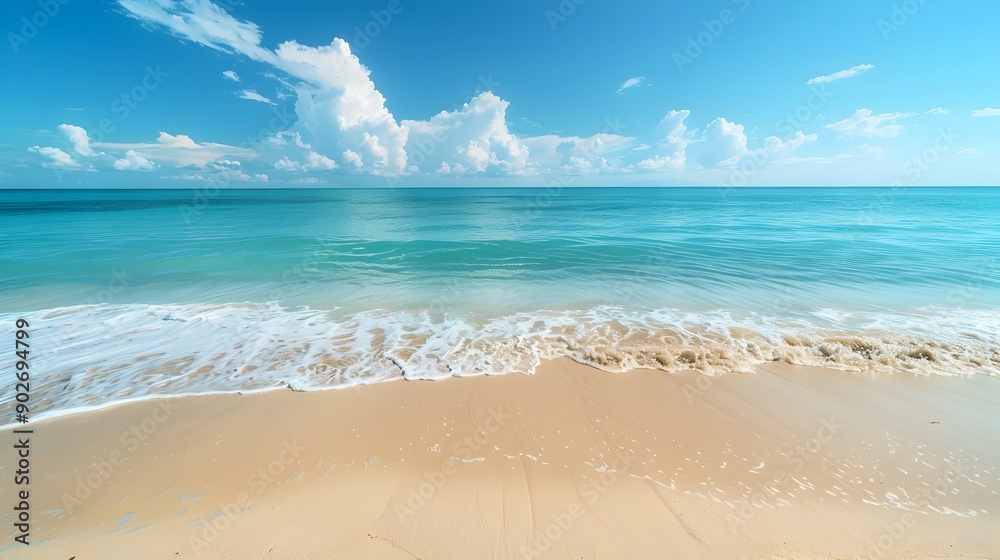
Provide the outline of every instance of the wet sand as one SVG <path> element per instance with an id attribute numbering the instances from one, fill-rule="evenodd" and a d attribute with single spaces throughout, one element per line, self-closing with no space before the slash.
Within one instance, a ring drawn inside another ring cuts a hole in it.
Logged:
<path id="1" fill-rule="evenodd" d="M 256 394 L 200 396 L 138 402 L 31 423 L 31 546 L 13 543 L 13 452 L 0 454 L 2 558 L 86 559 L 262 558 L 271 559 L 344 558 L 428 559 L 461 558 L 1000 558 L 1000 379 L 984 376 L 962 378 L 868 375 L 777 365 L 762 366 L 756 374 L 711 377 L 650 371 L 609 374 L 563 359 L 542 364 L 537 374 L 384 383 L 349 389 L 306 393 L 283 390 Z M 3 441 L 16 440 L 8 428 Z"/>

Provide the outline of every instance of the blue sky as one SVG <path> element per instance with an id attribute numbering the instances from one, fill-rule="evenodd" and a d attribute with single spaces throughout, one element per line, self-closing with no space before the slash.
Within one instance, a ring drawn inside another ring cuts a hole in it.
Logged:
<path id="1" fill-rule="evenodd" d="M 884 0 L 808 3 L 720 0 L 694 3 L 641 1 L 617 3 L 580 0 L 466 3 L 401 0 L 302 2 L 126 0 L 93 2 L 43 0 L 2 3 L 5 43 L 0 49 L 5 79 L 0 92 L 0 187 L 159 187 L 489 185 L 997 185 L 1000 115 L 1000 41 L 992 27 L 1000 17 L 1000 4 L 992 1 Z"/>

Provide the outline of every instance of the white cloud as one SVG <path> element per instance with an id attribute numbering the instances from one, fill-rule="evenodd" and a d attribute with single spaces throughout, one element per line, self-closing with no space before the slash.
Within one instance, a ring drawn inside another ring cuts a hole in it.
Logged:
<path id="1" fill-rule="evenodd" d="M 578 174 L 589 174 L 616 171 L 621 169 L 621 161 L 635 139 L 616 134 L 600 133 L 588 137 L 547 135 L 526 138 L 522 141 L 529 151 L 528 164 L 534 174 L 537 170 L 548 171 L 557 169 L 565 173 Z"/>
<path id="2" fill-rule="evenodd" d="M 761 150 L 757 150 L 754 152 L 765 154 L 769 160 L 776 160 L 793 151 L 808 142 L 812 142 L 818 140 L 818 135 L 812 134 L 807 135 L 798 130 L 791 139 L 785 140 L 775 136 L 765 137 L 764 146 Z M 879 152 L 882 149 L 878 148 Z"/>
<path id="3" fill-rule="evenodd" d="M 331 159 L 314 151 L 307 154 L 306 168 L 311 169 L 323 169 L 330 170 L 337 169 L 338 165 Z"/>
<path id="4" fill-rule="evenodd" d="M 721 117 L 714 119 L 698 136 L 696 130 L 689 130 L 684 121 L 691 115 L 689 110 L 671 110 L 656 127 L 660 140 L 654 148 L 654 153 L 633 164 L 630 169 L 645 171 L 683 171 L 689 169 L 688 158 L 690 152 L 702 168 L 730 167 L 740 162 L 743 158 L 754 157 L 759 164 L 779 160 L 806 143 L 817 140 L 817 135 L 797 132 L 787 141 L 775 136 L 766 137 L 761 148 L 751 150 L 748 146 L 748 139 L 744 131 L 744 126 Z"/>
<path id="5" fill-rule="evenodd" d="M 220 166 L 217 171 L 211 174 L 183 174 L 168 176 L 162 176 L 161 179 L 172 180 L 199 181 L 209 181 L 217 185 L 225 182 L 225 180 L 234 181 L 259 182 L 269 182 L 269 177 L 265 174 L 255 174 L 251 177 L 238 168 L 228 168 L 224 166 Z"/>
<path id="6" fill-rule="evenodd" d="M 183 180 L 188 181 L 192 180 L 201 181 L 208 181 L 209 177 L 205 175 L 201 174 L 191 174 L 187 173 L 185 174 L 174 175 L 166 176 L 161 176 L 162 179 L 171 180 Z"/>
<path id="7" fill-rule="evenodd" d="M 269 182 L 269 176 L 265 174 L 255 174 L 251 176 L 239 169 L 235 169 L 231 170 L 225 170 L 220 173 L 232 181 L 257 182 Z"/>
<path id="8" fill-rule="evenodd" d="M 850 78 L 854 76 L 868 71 L 874 68 L 874 65 L 870 64 L 862 64 L 850 68 L 846 70 L 842 70 L 828 75 L 816 77 L 811 79 L 806 82 L 807 85 L 827 83 L 842 79 Z"/>
<path id="9" fill-rule="evenodd" d="M 311 185 L 320 184 L 324 184 L 327 182 L 314 177 L 304 177 L 288 182 L 291 184 L 302 184 Z"/>
<path id="10" fill-rule="evenodd" d="M 699 163 L 706 167 L 733 165 L 741 158 L 748 154 L 747 141 L 743 125 L 734 123 L 720 117 L 712 121 L 705 129 L 702 136 L 703 145 L 698 158 Z"/>
<path id="11" fill-rule="evenodd" d="M 893 123 L 902 119 L 914 116 L 916 113 L 888 113 L 875 115 L 868 109 L 858 109 L 851 117 L 832 124 L 825 125 L 825 127 L 836 131 L 848 136 L 861 136 L 871 138 L 876 137 L 889 138 L 897 136 L 905 127 Z"/>
<path id="12" fill-rule="evenodd" d="M 412 170 L 425 173 L 437 172 L 443 162 L 448 164 L 449 174 L 472 173 L 484 173 L 500 175 L 521 175 L 526 173 L 526 164 L 529 152 L 528 147 L 508 130 L 506 123 L 506 110 L 509 103 L 490 92 L 483 92 L 455 111 L 442 111 L 426 121 L 403 120 L 403 124 L 409 131 L 406 148 Z"/>
<path id="13" fill-rule="evenodd" d="M 227 70 L 222 72 L 224 78 L 238 83 L 241 81 L 235 71 L 231 70 Z"/>
<path id="14" fill-rule="evenodd" d="M 827 164 L 845 161 L 846 160 L 859 159 L 863 160 L 868 159 L 877 159 L 882 157 L 883 151 L 882 147 L 873 147 L 868 144 L 863 144 L 845 152 L 831 156 L 822 156 L 801 158 L 795 157 L 783 158 L 779 163 L 786 164 L 805 164 L 810 165 Z"/>
<path id="15" fill-rule="evenodd" d="M 319 169 L 324 170 L 333 170 L 339 167 L 333 160 L 314 151 L 309 150 L 306 154 L 306 160 L 301 162 L 290 159 L 288 156 L 284 156 L 273 164 L 276 169 L 284 171 L 299 171 L 315 170 Z"/>
<path id="16" fill-rule="evenodd" d="M 111 166 L 117 170 L 129 170 L 134 171 L 147 170 L 151 170 L 155 168 L 155 164 L 146 158 L 138 154 L 133 150 L 128 150 L 121 159 L 116 160 Z"/>
<path id="17" fill-rule="evenodd" d="M 51 161 L 43 164 L 43 166 L 58 169 L 80 169 L 84 166 L 67 153 L 58 148 L 52 147 L 45 147 L 33 146 L 28 149 L 29 152 L 37 153 L 50 159 Z"/>
<path id="18" fill-rule="evenodd" d="M 257 154 L 254 150 L 213 143 L 198 143 L 186 135 L 172 135 L 161 131 L 155 143 L 112 143 L 108 142 L 94 143 L 96 147 L 113 152 L 123 153 L 131 150 L 140 156 L 167 165 L 179 167 L 191 166 L 198 167 L 204 167 L 211 162 L 222 159 L 236 157 L 254 158 Z"/>
<path id="19" fill-rule="evenodd" d="M 474 175 L 503 176 L 561 172 L 578 174 L 687 169 L 690 150 L 702 167 L 734 165 L 741 158 L 758 152 L 779 158 L 817 137 L 800 133 L 789 139 L 767 138 L 762 148 L 750 151 L 742 125 L 718 118 L 699 134 L 684 125 L 690 111 L 670 111 L 660 123 L 656 137 L 637 147 L 636 139 L 614 134 L 599 134 L 588 137 L 547 135 L 521 139 L 509 131 L 506 120 L 508 102 L 486 90 L 456 110 L 442 111 L 425 120 L 397 120 L 389 110 L 385 98 L 372 81 L 371 74 L 343 39 L 335 38 L 329 45 L 313 47 L 290 40 L 279 44 L 272 50 L 261 46 L 261 31 L 255 23 L 238 20 L 207 0 L 117 0 L 144 25 L 165 27 L 174 35 L 225 52 L 238 53 L 274 67 L 263 75 L 279 82 L 278 97 L 294 92 L 296 121 L 289 130 L 266 136 L 258 152 L 216 144 L 196 144 L 185 136 L 162 138 L 155 144 L 95 144 L 99 149 L 130 150 L 161 165 L 188 165 L 202 168 L 223 158 L 263 156 L 277 170 L 295 172 L 338 169 L 337 162 L 321 154 L 338 154 L 347 169 L 381 175 L 430 174 L 459 176 Z M 829 126 L 846 134 L 894 135 L 901 127 L 892 121 L 907 115 L 875 115 L 868 113 L 859 116 L 876 120 L 874 124 L 859 121 L 853 129 L 846 120 Z M 873 65 L 862 65 L 809 81 L 817 84 L 847 78 L 871 69 Z M 643 84 L 647 78 L 638 75 L 621 83 L 618 93 Z M 271 100 L 249 89 L 240 92 L 243 98 L 273 104 Z M 223 72 L 225 79 L 240 80 L 234 71 Z M 225 170 L 238 177 L 239 167 Z"/>
<path id="20" fill-rule="evenodd" d="M 938 114 L 947 115 L 951 113 L 951 111 L 947 109 L 945 109 L 941 107 L 938 107 L 927 111 L 927 114 Z"/>
<path id="21" fill-rule="evenodd" d="M 75 152 L 80 155 L 86 157 L 94 157 L 100 155 L 104 155 L 96 152 L 90 147 L 90 139 L 86 130 L 78 126 L 66 124 L 62 124 L 57 128 L 65 134 L 72 144 Z"/>
<path id="22" fill-rule="evenodd" d="M 286 156 L 284 156 L 273 164 L 276 169 L 284 171 L 297 171 L 302 169 L 302 164 L 298 162 L 292 160 Z"/>
<path id="23" fill-rule="evenodd" d="M 344 161 L 349 164 L 356 168 L 359 168 L 363 166 L 362 158 L 359 154 L 351 150 L 345 150 L 343 154 Z"/>
<path id="24" fill-rule="evenodd" d="M 310 148 L 311 146 L 303 141 L 299 133 L 290 131 L 282 131 L 266 137 L 265 142 L 276 146 L 285 146 L 290 145 L 289 142 L 301 148 Z"/>
<path id="25" fill-rule="evenodd" d="M 688 145 L 693 135 L 687 128 L 684 121 L 690 114 L 690 110 L 671 110 L 661 120 L 655 128 L 659 138 L 654 155 L 638 162 L 635 166 L 640 169 L 653 171 L 676 170 L 683 169 L 686 163 Z"/>
<path id="26" fill-rule="evenodd" d="M 407 154 L 404 148 L 407 141 L 407 127 L 399 125 L 385 106 L 385 99 L 368 76 L 370 72 L 350 50 L 349 44 L 337 37 L 328 47 L 308 47 L 292 41 L 281 44 L 277 50 L 277 66 L 303 81 L 294 86 L 297 97 L 295 109 L 299 119 L 293 128 L 318 149 L 330 153 L 340 153 L 348 149 L 360 154 L 370 170 L 375 173 L 398 174 L 406 169 Z"/>
<path id="27" fill-rule="evenodd" d="M 261 95 L 253 90 L 248 89 L 241 91 L 239 97 L 243 99 L 251 100 L 268 104 L 275 105 L 275 103 L 268 98 Z"/>
<path id="28" fill-rule="evenodd" d="M 985 109 L 975 110 L 972 113 L 972 117 L 983 117 L 1000 116 L 1000 109 L 990 108 L 983 108 Z"/>
<path id="29" fill-rule="evenodd" d="M 295 78 L 294 83 L 281 82 L 294 90 L 296 96 L 295 111 L 298 117 L 292 131 L 321 153 L 343 153 L 348 150 L 358 155 L 364 170 L 377 174 L 401 174 L 413 170 L 426 171 L 438 169 L 445 157 L 449 158 L 450 172 L 523 174 L 527 151 L 507 129 L 504 119 L 507 103 L 487 91 L 457 111 L 440 113 L 429 120 L 398 123 L 386 107 L 386 101 L 370 78 L 370 72 L 351 51 L 350 45 L 336 37 L 330 45 L 317 47 L 302 45 L 293 40 L 282 43 L 273 51 L 261 47 L 261 32 L 255 24 L 238 20 L 206 0 L 118 0 L 132 16 L 147 24 L 167 27 L 173 34 L 219 50 L 241 53 L 251 58 L 268 63 Z M 417 127 L 418 141 L 426 141 L 429 132 L 441 130 L 449 134 L 440 158 L 438 150 L 429 158 L 417 148 L 415 155 L 418 163 L 407 166 L 411 125 Z"/>
<path id="30" fill-rule="evenodd" d="M 583 175 L 591 175 L 616 170 L 616 166 L 610 163 L 604 157 L 586 158 L 571 156 L 568 163 L 561 167 L 561 171 L 565 173 Z"/>
<path id="31" fill-rule="evenodd" d="M 266 49 L 260 47 L 261 35 L 259 27 L 251 22 L 237 20 L 222 9 L 208 0 L 118 0 L 120 5 L 130 12 L 130 16 L 146 24 L 153 24 L 165 27 L 175 35 L 224 52 L 238 52 L 257 60 L 268 62 L 273 61 L 275 55 Z"/>
<path id="32" fill-rule="evenodd" d="M 622 94 L 625 90 L 639 85 L 643 83 L 647 78 L 643 76 L 636 76 L 628 79 L 620 85 L 617 91 L 618 94 Z"/>
<path id="33" fill-rule="evenodd" d="M 974 148 L 965 148 L 960 150 L 956 154 L 956 156 L 970 155 L 980 155 L 982 152 Z"/>
<path id="34" fill-rule="evenodd" d="M 211 162 L 207 167 L 214 170 L 227 179 L 231 181 L 258 182 L 269 182 L 269 177 L 265 174 L 255 174 L 251 176 L 246 173 L 242 170 L 242 163 L 237 160 L 220 159 L 216 161 Z"/>

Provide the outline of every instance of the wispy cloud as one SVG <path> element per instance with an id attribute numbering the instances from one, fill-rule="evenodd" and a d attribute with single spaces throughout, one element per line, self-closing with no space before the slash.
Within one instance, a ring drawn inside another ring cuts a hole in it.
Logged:
<path id="1" fill-rule="evenodd" d="M 806 82 L 806 85 L 811 85 L 816 84 L 827 83 L 842 79 L 850 78 L 857 75 L 868 71 L 874 68 L 874 65 L 870 64 L 864 64 L 862 65 L 858 65 L 848 69 L 839 71 L 832 74 L 816 77 L 811 79 Z"/>
<path id="2" fill-rule="evenodd" d="M 647 78 L 643 76 L 636 76 L 628 79 L 620 85 L 617 91 L 618 94 L 622 94 L 625 90 L 639 85 L 643 83 Z"/>
<path id="3" fill-rule="evenodd" d="M 83 167 L 83 165 L 61 149 L 53 147 L 46 147 L 35 146 L 28 148 L 28 152 L 33 152 L 49 158 L 48 162 L 43 164 L 43 166 L 58 169 L 78 169 Z"/>
<path id="4" fill-rule="evenodd" d="M 227 70 L 222 72 L 223 78 L 231 80 L 235 82 L 242 82 L 238 76 L 233 70 Z"/>
<path id="5" fill-rule="evenodd" d="M 983 108 L 985 109 L 975 110 L 972 113 L 972 117 L 983 117 L 1000 116 L 1000 109 L 990 108 Z"/>
<path id="6" fill-rule="evenodd" d="M 240 157 L 252 158 L 258 155 L 254 150 L 214 143 L 197 143 L 187 135 L 179 134 L 175 136 L 161 131 L 155 142 L 147 143 L 125 143 L 93 142 L 94 147 L 112 152 L 126 152 L 130 150 L 143 157 L 157 162 L 178 167 L 192 166 L 203 168 L 211 162 L 225 158 Z"/>
<path id="7" fill-rule="evenodd" d="M 824 126 L 827 128 L 841 133 L 847 136 L 877 137 L 890 138 L 896 136 L 905 128 L 901 125 L 895 124 L 899 120 L 917 115 L 914 113 L 887 113 L 874 115 L 871 110 L 863 108 L 858 110 L 851 116 L 846 119 Z"/>
<path id="8" fill-rule="evenodd" d="M 240 98 L 245 99 L 256 101 L 273 105 L 276 104 L 268 98 L 263 96 L 252 90 L 247 89 L 240 92 Z"/>
<path id="9" fill-rule="evenodd" d="M 304 177 L 288 182 L 291 184 L 303 184 L 310 185 L 321 184 L 325 184 L 328 182 L 314 177 Z"/>

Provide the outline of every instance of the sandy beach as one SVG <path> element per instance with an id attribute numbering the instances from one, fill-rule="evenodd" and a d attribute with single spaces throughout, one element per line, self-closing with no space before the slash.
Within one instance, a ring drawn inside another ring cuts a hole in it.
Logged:
<path id="1" fill-rule="evenodd" d="M 270 558 L 567 558 L 997 558 L 1000 554 L 996 516 L 1000 510 L 1000 431 L 993 408 L 1000 399 L 1000 383 L 992 377 L 950 378 L 902 374 L 873 376 L 773 364 L 751 375 L 668 374 L 652 370 L 611 375 L 564 359 L 545 363 L 537 374 L 390 382 L 342 390 L 198 396 L 136 402 L 32 423 L 32 546 L 14 545 L 0 551 L 4 558 Z M 5 511 L 2 520 L 11 543 L 13 514 Z M 0 466 L 7 477 L 15 467 L 7 459 Z"/>

